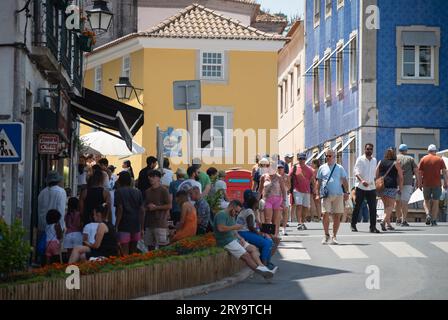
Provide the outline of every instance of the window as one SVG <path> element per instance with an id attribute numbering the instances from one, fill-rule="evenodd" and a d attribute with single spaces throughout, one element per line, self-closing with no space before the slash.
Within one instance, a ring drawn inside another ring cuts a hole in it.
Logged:
<path id="1" fill-rule="evenodd" d="M 300 65 L 299 65 L 295 67 L 296 75 L 296 86 L 297 90 L 296 93 L 297 97 L 300 97 L 301 85 L 301 78 L 300 69 Z"/>
<path id="2" fill-rule="evenodd" d="M 403 46 L 403 71 L 402 78 L 408 78 L 419 79 L 421 78 L 432 79 L 434 71 L 433 58 L 433 47 L 427 46 Z"/>
<path id="3" fill-rule="evenodd" d="M 342 7 L 344 6 L 344 0 L 337 0 L 337 8 L 338 10 Z"/>
<path id="4" fill-rule="evenodd" d="M 284 110 L 283 103 L 283 87 L 284 86 L 280 85 L 278 87 L 278 99 L 280 114 L 283 114 Z"/>
<path id="5" fill-rule="evenodd" d="M 414 128 L 410 129 L 395 129 L 395 142 L 397 145 L 404 144 L 408 145 L 408 154 L 414 157 L 415 161 L 419 162 L 423 156 L 427 155 L 427 149 L 430 144 L 440 145 L 440 130 L 436 129 L 431 129 Z"/>
<path id="6" fill-rule="evenodd" d="M 94 91 L 99 92 L 97 93 L 102 93 L 102 66 L 99 66 L 95 68 L 95 72 L 94 87 Z"/>
<path id="7" fill-rule="evenodd" d="M 319 107 L 319 73 L 318 68 L 316 65 L 313 69 L 313 102 L 315 109 L 318 109 Z"/>
<path id="8" fill-rule="evenodd" d="M 124 58 L 123 56 L 122 67 L 122 77 L 126 77 L 130 79 L 131 63 L 130 56 L 125 56 Z"/>
<path id="9" fill-rule="evenodd" d="M 201 59 L 201 79 L 220 80 L 224 80 L 224 54 L 221 52 L 202 52 Z"/>
<path id="10" fill-rule="evenodd" d="M 350 47 L 350 86 L 352 87 L 356 86 L 357 82 L 357 66 L 358 68 L 357 59 L 358 54 L 357 49 L 357 40 L 356 36 L 351 40 Z"/>
<path id="11" fill-rule="evenodd" d="M 408 27 L 397 27 L 397 84 L 428 84 L 439 85 L 439 58 L 440 36 L 440 28 L 434 27 L 414 26 Z"/>
<path id="12" fill-rule="evenodd" d="M 283 112 L 286 112 L 287 110 L 287 89 L 286 80 L 283 80 L 282 85 L 282 98 Z"/>
<path id="13" fill-rule="evenodd" d="M 342 93 L 343 92 L 344 84 L 343 62 L 343 50 L 339 50 L 336 54 L 336 61 L 337 85 L 337 93 L 338 95 Z"/>
<path id="14" fill-rule="evenodd" d="M 227 120 L 227 117 L 225 113 L 198 113 L 196 116 L 197 125 L 193 127 L 197 130 L 195 136 L 197 137 L 195 142 L 196 149 L 209 150 L 221 150 L 225 149 L 225 132 Z"/>
<path id="15" fill-rule="evenodd" d="M 314 0 L 314 25 L 315 27 L 319 25 L 320 21 L 320 5 L 321 7 L 320 1 L 322 0 Z"/>
<path id="16" fill-rule="evenodd" d="M 330 58 L 327 58 L 324 62 L 324 83 L 325 101 L 327 102 L 331 102 L 331 69 Z"/>
<path id="17" fill-rule="evenodd" d="M 290 106 L 292 107 L 294 103 L 294 85 L 294 79 L 293 74 L 291 71 L 288 78 L 289 78 L 290 90 L 289 89 L 290 95 L 289 94 L 290 99 Z"/>
<path id="18" fill-rule="evenodd" d="M 325 0 L 325 16 L 326 18 L 330 16 L 331 16 L 332 10 L 332 0 Z"/>

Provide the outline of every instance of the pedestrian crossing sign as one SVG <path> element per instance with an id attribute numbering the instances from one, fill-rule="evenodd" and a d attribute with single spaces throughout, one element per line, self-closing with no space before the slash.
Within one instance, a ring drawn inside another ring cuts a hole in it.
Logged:
<path id="1" fill-rule="evenodd" d="M 18 122 L 10 123 L 0 122 L 0 164 L 16 164 L 20 163 L 23 159 L 24 138 L 23 131 L 23 124 Z"/>

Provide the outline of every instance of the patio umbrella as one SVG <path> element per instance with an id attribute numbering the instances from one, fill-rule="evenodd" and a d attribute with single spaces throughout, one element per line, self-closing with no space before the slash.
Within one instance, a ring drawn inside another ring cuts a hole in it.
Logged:
<path id="1" fill-rule="evenodd" d="M 132 152 L 128 149 L 124 140 L 115 137 L 109 134 L 102 131 L 97 131 L 81 136 L 81 139 L 86 146 L 88 150 L 96 151 L 102 155 L 107 156 L 120 156 L 124 157 L 133 155 L 142 154 L 145 152 L 145 148 L 133 141 L 132 144 Z M 118 133 L 115 134 L 119 135 Z"/>

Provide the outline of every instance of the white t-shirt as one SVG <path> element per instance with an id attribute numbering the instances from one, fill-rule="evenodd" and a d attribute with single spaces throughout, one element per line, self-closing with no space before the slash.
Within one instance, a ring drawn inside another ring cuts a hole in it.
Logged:
<path id="1" fill-rule="evenodd" d="M 253 218 L 253 227 L 256 228 L 256 224 L 255 215 L 252 209 L 248 208 L 247 209 L 243 209 L 238 215 L 236 220 L 236 224 L 244 225 L 243 226 L 243 228 L 238 231 L 250 231 L 248 227 L 247 221 L 247 217 L 252 216 Z"/>
<path id="2" fill-rule="evenodd" d="M 196 186 L 199 188 L 201 194 L 202 192 L 202 188 L 201 184 L 197 181 L 193 179 L 187 179 L 179 185 L 178 190 L 178 191 L 183 190 L 187 191 Z"/>
<path id="3" fill-rule="evenodd" d="M 59 186 L 55 185 L 57 186 L 47 187 L 40 192 L 38 198 L 38 230 L 44 231 L 47 224 L 46 221 L 46 216 L 48 211 L 54 209 L 58 210 L 61 215 L 60 224 L 62 229 L 65 229 L 65 220 L 64 220 L 66 209 L 67 195 L 65 190 Z"/>
<path id="4" fill-rule="evenodd" d="M 174 174 L 172 170 L 163 168 L 163 173 L 164 173 L 161 179 L 161 184 L 169 187 L 170 184 L 173 180 L 173 176 Z"/>
<path id="5" fill-rule="evenodd" d="M 83 234 L 87 234 L 88 236 L 88 241 L 90 244 L 94 244 L 95 242 L 95 238 L 97 231 L 99 223 L 90 223 L 86 225 L 83 230 Z"/>

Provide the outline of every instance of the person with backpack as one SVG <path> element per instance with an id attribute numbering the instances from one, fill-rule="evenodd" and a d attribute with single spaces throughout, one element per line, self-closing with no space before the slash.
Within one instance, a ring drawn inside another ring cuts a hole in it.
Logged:
<path id="1" fill-rule="evenodd" d="M 61 214 L 58 210 L 52 209 L 47 212 L 46 219 L 47 224 L 45 228 L 46 240 L 46 250 L 45 248 L 46 263 L 56 263 L 61 254 L 61 242 L 63 238 L 63 230 L 61 224 L 60 225 Z"/>

